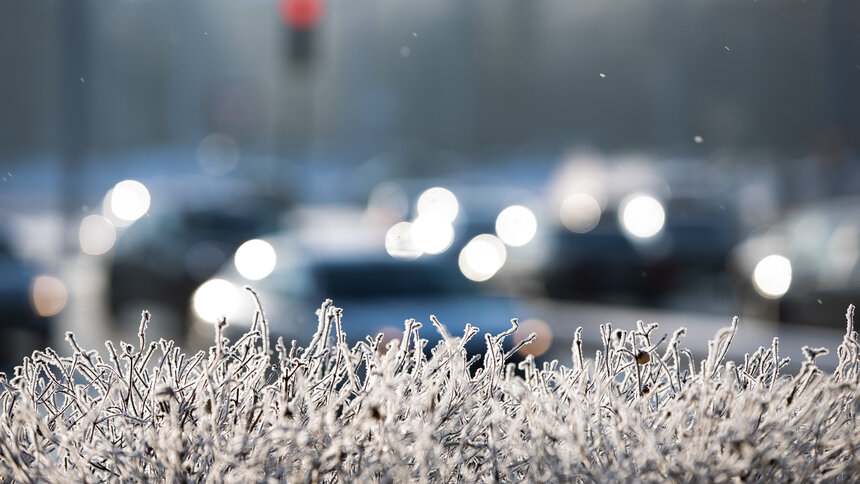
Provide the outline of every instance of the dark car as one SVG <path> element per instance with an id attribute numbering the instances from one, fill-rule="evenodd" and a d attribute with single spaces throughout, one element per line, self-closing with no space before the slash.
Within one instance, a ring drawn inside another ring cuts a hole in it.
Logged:
<path id="1" fill-rule="evenodd" d="M 300 345 L 308 343 L 317 326 L 317 318 L 314 313 L 324 299 L 333 299 L 335 305 L 343 309 L 343 328 L 351 344 L 382 332 L 387 338 L 400 337 L 406 319 L 413 317 L 424 324 L 421 334 L 433 346 L 440 336 L 428 318 L 432 313 L 446 326 L 453 336 L 461 335 L 466 322 L 478 327 L 484 332 L 498 333 L 510 328 L 510 318 L 518 316 L 519 303 L 511 297 L 483 292 L 478 284 L 469 280 L 460 272 L 455 254 L 424 255 L 414 260 L 395 259 L 385 251 L 385 227 L 375 227 L 358 223 L 296 229 L 262 238 L 276 256 L 271 269 L 256 274 L 264 277 L 250 279 L 242 274 L 234 261 L 230 261 L 211 279 L 198 290 L 194 297 L 193 327 L 204 343 L 211 338 L 213 321 L 225 314 L 234 332 L 244 331 L 250 326 L 255 310 L 252 298 L 241 290 L 247 284 L 258 292 L 270 324 L 272 336 L 282 336 L 287 340 L 296 339 Z M 486 349 L 483 336 L 479 334 L 466 347 L 472 353 L 482 352 Z"/>
<path id="2" fill-rule="evenodd" d="M 748 312 L 776 318 L 783 322 L 836 327 L 844 327 L 847 305 L 860 303 L 860 198 L 848 197 L 824 200 L 792 210 L 781 221 L 765 232 L 755 234 L 737 246 L 732 255 L 732 268 L 740 283 Z"/>
<path id="3" fill-rule="evenodd" d="M 198 207 L 187 207 L 142 218 L 124 232 L 117 242 L 109 270 L 110 284 L 110 307 L 115 320 L 121 325 L 136 325 L 141 309 L 150 309 L 158 320 L 178 323 L 177 331 L 182 335 L 189 297 L 197 286 L 211 276 L 232 254 L 240 244 L 260 234 L 270 232 L 278 227 L 283 206 L 275 200 L 260 198 L 226 202 Z"/>
<path id="4" fill-rule="evenodd" d="M 646 304 L 659 304 L 661 297 L 689 281 L 704 277 L 718 277 L 725 269 L 729 254 L 737 239 L 738 230 L 732 210 L 718 200 L 695 197 L 676 197 L 663 201 L 644 193 L 634 193 L 601 209 L 594 200 L 589 206 L 588 199 L 578 208 L 574 207 L 569 210 L 592 210 L 593 220 L 589 223 L 587 217 L 571 215 L 573 222 L 556 227 L 550 238 L 549 250 L 543 273 L 547 293 L 550 297 L 607 300 L 623 300 Z M 633 208 L 627 211 L 634 203 L 642 206 Z"/>
<path id="5" fill-rule="evenodd" d="M 41 294 L 35 294 L 40 297 L 34 301 L 34 284 L 38 275 L 37 270 L 14 255 L 5 237 L 0 236 L 0 335 L 0 371 L 7 371 L 19 362 L 34 349 L 47 347 L 50 330 L 48 314 L 52 313 L 57 308 L 61 309 L 65 301 L 64 287 L 59 295 L 45 294 L 43 307 Z M 36 289 L 46 286 L 47 293 L 56 285 L 60 283 L 55 279 L 46 279 L 47 285 L 39 284 Z M 40 309 L 45 314 L 39 314 Z"/>

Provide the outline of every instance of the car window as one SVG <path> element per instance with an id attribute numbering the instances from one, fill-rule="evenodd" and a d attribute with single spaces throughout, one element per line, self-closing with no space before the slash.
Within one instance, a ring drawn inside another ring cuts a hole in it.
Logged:
<path id="1" fill-rule="evenodd" d="M 245 237 L 256 234 L 264 233 L 272 230 L 275 225 L 270 217 L 260 214 L 254 214 L 240 213 L 236 214 L 213 211 L 201 211 L 183 213 L 181 224 L 187 232 L 206 235 L 217 234 L 234 234 L 238 237 Z"/>
<path id="2" fill-rule="evenodd" d="M 816 265 L 816 280 L 820 287 L 848 287 L 852 280 L 854 272 L 860 258 L 860 225 L 855 220 L 845 219 L 838 224 L 828 238 L 824 249 L 820 255 L 820 263 Z"/>
<path id="3" fill-rule="evenodd" d="M 813 263 L 813 259 L 821 256 L 828 239 L 835 229 L 835 221 L 832 214 L 821 210 L 809 210 L 789 219 L 786 225 L 787 240 L 790 245 L 788 249 L 792 255 L 793 260 L 803 263 Z"/>
<path id="4" fill-rule="evenodd" d="M 456 265 L 451 269 L 444 264 L 413 262 L 351 262 L 319 264 L 312 269 L 313 278 L 319 291 L 327 297 L 340 298 L 432 297 L 461 295 L 474 292 L 473 288 L 463 276 L 456 271 Z"/>

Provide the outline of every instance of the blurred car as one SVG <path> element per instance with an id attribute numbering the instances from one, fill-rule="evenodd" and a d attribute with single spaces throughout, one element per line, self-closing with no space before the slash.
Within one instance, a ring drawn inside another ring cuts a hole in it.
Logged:
<path id="1" fill-rule="evenodd" d="M 335 305 L 344 309 L 343 328 L 351 345 L 369 335 L 384 334 L 386 339 L 400 338 L 406 318 L 414 318 L 423 323 L 421 336 L 431 341 L 428 350 L 441 338 L 429 319 L 430 314 L 436 315 L 453 336 L 461 335 L 466 322 L 476 326 L 483 332 L 498 333 L 510 328 L 510 318 L 520 316 L 523 309 L 518 301 L 505 295 L 487 293 L 460 272 L 455 250 L 434 256 L 426 254 L 411 260 L 395 258 L 386 251 L 385 245 L 387 226 L 368 222 L 362 219 L 364 211 L 318 212 L 315 221 L 254 241 L 256 251 L 245 254 L 241 249 L 215 276 L 197 290 L 193 299 L 193 327 L 198 341 L 211 342 L 213 321 L 225 314 L 234 334 L 248 329 L 254 316 L 254 305 L 251 297 L 241 290 L 247 284 L 258 292 L 270 325 L 271 334 L 307 345 L 318 326 L 314 312 L 325 298 L 333 299 Z M 482 335 L 477 335 L 466 347 L 470 353 L 484 352 L 486 346 Z"/>
<path id="2" fill-rule="evenodd" d="M 730 204 L 719 199 L 685 195 L 663 197 L 652 195 L 645 189 L 618 196 L 604 203 L 585 193 L 577 193 L 564 200 L 561 207 L 562 224 L 556 226 L 549 237 L 549 249 L 542 272 L 547 295 L 556 298 L 572 298 L 622 300 L 645 304 L 658 304 L 663 296 L 685 284 L 703 278 L 719 278 L 726 267 L 728 256 L 738 237 L 738 226 Z"/>
<path id="3" fill-rule="evenodd" d="M 553 226 L 548 237 L 548 248 L 541 273 L 547 295 L 551 297 L 653 305 L 675 304 L 677 293 L 694 287 L 724 284 L 724 271 L 729 253 L 738 240 L 737 211 L 724 176 L 711 165 L 696 159 L 656 159 L 647 155 L 629 155 L 609 158 L 597 152 L 579 150 L 568 155 L 550 178 L 546 191 L 549 221 Z"/>
<path id="4" fill-rule="evenodd" d="M 24 262 L 15 256 L 6 237 L 0 232 L 0 335 L 0 371 L 7 371 L 17 364 L 34 349 L 47 347 L 50 334 L 50 321 L 48 316 L 61 309 L 65 302 L 65 289 L 57 279 L 44 277 L 40 279 L 36 268 Z"/>
<path id="5" fill-rule="evenodd" d="M 828 199 L 801 207 L 788 213 L 779 223 L 763 233 L 755 234 L 738 245 L 732 253 L 732 269 L 739 280 L 748 310 L 789 323 L 844 327 L 847 305 L 860 303 L 860 197 Z"/>
<path id="6" fill-rule="evenodd" d="M 502 261 L 490 284 L 507 287 L 511 291 L 520 293 L 531 292 L 537 270 L 545 253 L 545 225 L 538 220 L 541 204 L 539 198 L 527 188 L 479 173 L 465 173 L 457 178 L 407 178 L 388 180 L 373 187 L 368 195 L 367 218 L 383 223 L 393 224 L 406 219 L 413 223 L 427 215 L 439 215 L 450 221 L 454 236 L 446 252 L 460 253 L 471 241 L 491 238 L 491 242 L 503 248 Z"/>
<path id="7" fill-rule="evenodd" d="M 277 200 L 261 197 L 246 197 L 200 206 L 189 206 L 144 217 L 125 230 L 118 239 L 109 267 L 110 293 L 110 308 L 115 320 L 120 325 L 136 326 L 142 309 L 151 309 L 155 320 L 179 323 L 179 333 L 185 333 L 183 326 L 188 309 L 187 303 L 194 289 L 213 274 L 242 242 L 260 234 L 271 232 L 278 227 L 284 205 Z"/>

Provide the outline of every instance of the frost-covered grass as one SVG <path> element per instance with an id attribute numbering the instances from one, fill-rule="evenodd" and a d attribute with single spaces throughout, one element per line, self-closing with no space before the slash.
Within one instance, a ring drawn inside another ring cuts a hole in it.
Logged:
<path id="1" fill-rule="evenodd" d="M 805 349 L 807 359 L 797 375 L 784 374 L 777 341 L 736 363 L 723 360 L 737 328 L 737 320 L 714 337 L 707 360 L 694 362 L 682 345 L 683 330 L 660 336 L 656 324 L 642 324 L 625 331 L 602 325 L 603 347 L 592 360 L 581 353 L 581 329 L 574 334 L 570 366 L 554 362 L 538 366 L 529 358 L 513 367 L 501 342 L 513 332 L 487 337 L 482 369 L 471 368 L 462 344 L 479 333 L 467 324 L 463 335 L 452 337 L 435 318 L 432 323 L 445 339 L 426 358 L 417 322 L 407 320 L 403 338 L 381 349 L 378 336 L 348 349 L 341 331 L 342 311 L 326 301 L 320 309 L 318 331 L 308 345 L 278 343 L 271 349 L 261 310 L 250 332 L 231 344 L 222 337 L 223 325 L 217 325 L 215 345 L 208 351 L 187 356 L 171 341 L 147 342 L 145 330 L 149 315 L 144 314 L 137 344 L 107 345 L 107 358 L 82 348 L 68 335 L 75 354 L 67 359 L 48 349 L 25 360 L 10 380 L 0 379 L 0 482 L 142 481 L 243 482 L 426 482 L 614 482 L 619 481 L 760 482 L 856 481 L 860 473 L 855 455 L 860 441 L 857 416 L 860 345 L 853 327 L 853 307 L 848 310 L 846 336 L 838 349 L 839 365 L 832 374 L 818 371 L 814 361 L 825 349 Z"/>

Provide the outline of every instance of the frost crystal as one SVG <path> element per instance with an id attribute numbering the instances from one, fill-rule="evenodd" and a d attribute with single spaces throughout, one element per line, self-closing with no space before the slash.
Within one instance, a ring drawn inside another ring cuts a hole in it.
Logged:
<path id="1" fill-rule="evenodd" d="M 798 375 L 780 373 L 789 361 L 779 356 L 778 339 L 738 362 L 723 361 L 737 329 L 737 319 L 713 338 L 708 357 L 697 365 L 681 344 L 684 330 L 658 336 L 656 323 L 640 323 L 628 332 L 602 324 L 603 347 L 592 360 L 582 356 L 581 327 L 573 336 L 571 367 L 554 361 L 538 366 L 530 356 L 516 365 L 508 360 L 517 350 L 504 343 L 519 326 L 498 335 L 484 335 L 487 348 L 479 370 L 463 346 L 480 331 L 468 324 L 462 336 L 452 336 L 436 318 L 430 319 L 444 340 L 427 353 L 418 322 L 408 319 L 401 339 L 380 348 L 381 334 L 348 348 L 342 328 L 342 311 L 327 300 L 320 309 L 318 331 L 306 348 L 280 340 L 270 352 L 267 323 L 260 309 L 251 331 L 232 343 L 223 336 L 224 321 L 216 325 L 216 342 L 209 351 L 186 356 L 172 341 L 146 342 L 147 312 L 142 316 L 137 344 L 107 342 L 108 357 L 81 348 L 71 333 L 66 336 L 75 353 L 63 358 L 49 348 L 24 360 L 11 379 L 0 374 L 0 482 L 120 481 L 125 482 L 411 482 L 741 482 L 855 481 L 857 474 L 858 429 L 857 410 L 860 347 L 853 325 L 853 307 L 849 308 L 845 338 L 837 350 L 839 364 L 832 374 L 821 373 L 814 361 L 825 349 L 809 347 Z"/>

